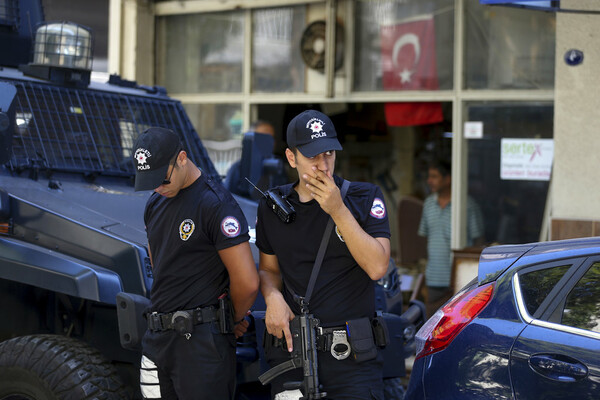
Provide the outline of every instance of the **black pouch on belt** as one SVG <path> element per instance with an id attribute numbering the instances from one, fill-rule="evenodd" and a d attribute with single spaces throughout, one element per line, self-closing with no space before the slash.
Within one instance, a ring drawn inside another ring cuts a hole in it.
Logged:
<path id="1" fill-rule="evenodd" d="M 357 363 L 371 360 L 376 358 L 377 354 L 377 348 L 374 341 L 373 332 L 369 318 L 363 318 L 351 320 L 346 322 L 347 327 L 348 339 L 351 346 L 353 356 Z"/>
<path id="2" fill-rule="evenodd" d="M 223 295 L 219 296 L 218 301 L 219 301 L 218 320 L 219 324 L 220 332 L 224 334 L 231 333 L 233 332 L 234 323 L 233 318 L 233 307 L 230 299 L 228 293 L 224 293 Z"/>
<path id="3" fill-rule="evenodd" d="M 383 315 L 379 314 L 371 320 L 372 327 L 376 346 L 382 348 L 388 345 L 390 341 L 389 336 L 389 332 Z"/>

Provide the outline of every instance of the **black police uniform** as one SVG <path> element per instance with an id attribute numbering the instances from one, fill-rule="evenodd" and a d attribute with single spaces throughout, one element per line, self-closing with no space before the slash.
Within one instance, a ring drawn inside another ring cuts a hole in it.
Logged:
<path id="1" fill-rule="evenodd" d="M 330 217 L 321 208 L 315 199 L 302 204 L 294 187 L 297 183 L 278 187 L 296 209 L 296 220 L 289 224 L 283 223 L 270 209 L 264 200 L 259 203 L 257 223 L 257 246 L 263 253 L 277 255 L 284 286 L 282 295 L 295 314 L 300 314 L 300 308 L 293 298 L 293 294 L 304 295 L 306 290 L 325 227 Z M 336 226 L 331 235 L 325 255 L 309 305 L 309 312 L 319 319 L 323 327 L 343 326 L 347 320 L 375 316 L 375 283 L 355 261 Z M 383 388 L 382 377 L 383 357 L 381 353 L 374 360 L 358 363 L 350 357 L 344 360 L 336 360 L 329 351 L 320 351 L 318 355 L 319 379 L 331 399 L 383 399 Z M 390 238 L 389 224 L 381 190 L 375 185 L 368 183 L 352 182 L 343 201 L 365 232 L 374 237 Z M 272 383 L 272 394 L 283 392 L 283 382 L 302 379 L 302 370 L 296 369 L 275 379 Z M 288 352 L 271 348 L 266 356 L 272 367 L 290 358 Z M 334 175 L 335 184 L 340 188 L 343 180 Z"/>
<path id="2" fill-rule="evenodd" d="M 147 203 L 144 216 L 150 249 L 152 253 L 154 281 L 151 292 L 152 312 L 165 313 L 218 305 L 218 297 L 226 291 L 229 285 L 228 273 L 217 251 L 249 240 L 247 221 L 237 203 L 221 184 L 208 178 L 203 174 L 190 186 L 181 190 L 175 197 L 169 199 L 154 192 Z M 171 329 L 155 331 L 147 330 L 143 340 L 143 352 L 157 367 L 162 399 L 232 399 L 235 388 L 235 338 L 232 333 L 224 334 L 220 332 L 218 322 L 195 324 L 189 339 Z M 178 388 L 175 395 L 174 387 Z"/>

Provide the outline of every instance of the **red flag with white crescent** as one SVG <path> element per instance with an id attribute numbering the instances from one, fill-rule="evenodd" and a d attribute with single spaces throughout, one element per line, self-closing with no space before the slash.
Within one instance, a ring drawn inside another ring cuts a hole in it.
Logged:
<path id="1" fill-rule="evenodd" d="M 438 90 L 438 82 L 436 62 L 434 19 L 431 15 L 426 17 L 397 24 L 381 27 L 381 43 L 383 74 L 383 89 L 388 90 Z M 395 126 L 419 125 L 444 121 L 440 103 L 435 103 L 388 103 L 385 108 L 388 125 Z"/>
<path id="2" fill-rule="evenodd" d="M 436 62 L 434 22 L 432 16 L 421 19 L 389 26 L 382 26 L 381 31 L 381 45 L 383 61 L 383 87 L 387 90 L 409 89 L 414 90 L 437 90 L 438 84 Z"/>

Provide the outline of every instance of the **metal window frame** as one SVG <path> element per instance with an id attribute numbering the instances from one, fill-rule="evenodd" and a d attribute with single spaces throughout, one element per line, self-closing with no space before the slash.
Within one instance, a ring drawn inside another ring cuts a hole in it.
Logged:
<path id="1" fill-rule="evenodd" d="M 582 329 L 536 319 L 533 318 L 528 312 L 525 305 L 520 287 L 519 273 L 515 273 L 512 279 L 513 293 L 516 304 L 520 315 L 525 323 L 545 328 L 586 337 L 593 339 L 600 339 L 600 334 L 595 332 Z"/>

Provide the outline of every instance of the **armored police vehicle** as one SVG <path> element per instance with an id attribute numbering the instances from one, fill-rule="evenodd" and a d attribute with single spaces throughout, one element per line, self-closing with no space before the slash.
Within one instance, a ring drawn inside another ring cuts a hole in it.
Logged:
<path id="1" fill-rule="evenodd" d="M 178 133 L 192 161 L 213 179 L 220 179 L 180 102 L 169 97 L 161 87 L 145 87 L 113 75 L 105 84 L 90 80 L 92 56 L 92 36 L 90 30 L 77 24 L 44 22 L 42 6 L 36 0 L 0 2 L 0 399 L 122 399 L 139 398 L 139 337 L 145 328 L 137 300 L 149 298 L 152 276 L 143 223 L 143 209 L 149 193 L 133 191 L 134 170 L 131 158 L 134 139 L 149 126 L 169 128 Z M 239 399 L 255 397 L 259 374 L 267 368 L 260 360 L 260 333 L 256 334 L 253 323 L 248 334 L 239 341 L 238 352 Z M 413 334 L 402 325 L 401 333 L 385 361 L 395 358 L 387 377 L 403 376 L 407 350 L 402 346 Z M 257 205 L 254 201 L 237 197 L 250 225 L 254 226 Z M 388 289 L 395 279 L 395 269 L 385 282 Z M 122 308 L 120 320 L 116 311 Z M 385 293 L 380 300 L 386 302 Z"/>

